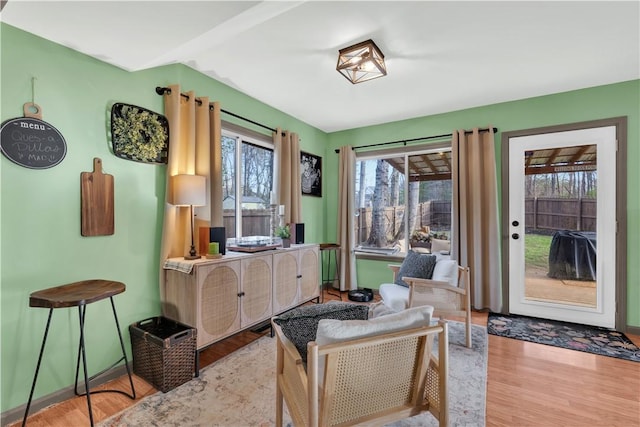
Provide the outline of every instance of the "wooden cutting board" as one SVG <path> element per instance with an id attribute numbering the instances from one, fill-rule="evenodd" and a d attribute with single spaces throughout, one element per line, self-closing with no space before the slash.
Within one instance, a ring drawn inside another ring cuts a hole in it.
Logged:
<path id="1" fill-rule="evenodd" d="M 93 172 L 81 172 L 81 232 L 82 236 L 95 236 L 110 235 L 114 234 L 114 176 L 102 173 L 102 162 L 100 158 L 94 158 L 93 165 Z"/>

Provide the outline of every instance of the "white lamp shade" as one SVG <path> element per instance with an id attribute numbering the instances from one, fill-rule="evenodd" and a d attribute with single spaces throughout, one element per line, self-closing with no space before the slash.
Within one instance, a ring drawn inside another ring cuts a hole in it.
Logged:
<path id="1" fill-rule="evenodd" d="M 173 205 L 178 205 L 187 206 L 191 205 L 196 206 L 202 206 L 206 205 L 206 180 L 205 176 L 182 174 L 171 176 L 173 193 Z"/>

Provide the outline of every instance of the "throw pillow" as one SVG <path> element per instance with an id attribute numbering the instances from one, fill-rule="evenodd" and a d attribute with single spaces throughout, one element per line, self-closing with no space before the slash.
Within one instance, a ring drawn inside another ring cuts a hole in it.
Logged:
<path id="1" fill-rule="evenodd" d="M 318 346 L 347 341 L 378 335 L 426 326 L 429 326 L 433 313 L 434 307 L 425 305 L 404 310 L 390 314 L 366 320 L 350 320 L 340 321 L 328 319 L 324 319 L 319 322 L 315 341 Z M 318 377 L 321 384 L 324 378 L 325 366 L 325 356 L 320 356 L 318 363 Z"/>
<path id="2" fill-rule="evenodd" d="M 454 286 L 457 286 L 458 263 L 454 260 L 444 260 L 444 259 L 437 262 L 433 271 L 432 278 L 434 280 L 440 281 L 447 282 Z"/>
<path id="3" fill-rule="evenodd" d="M 302 306 L 294 309 L 274 318 L 274 322 L 280 326 L 285 336 L 293 343 L 300 354 L 303 361 L 306 366 L 307 356 L 307 343 L 315 340 L 318 323 L 321 319 L 352 320 L 354 319 L 365 320 L 368 318 L 369 307 L 367 305 L 341 302 L 330 302 L 326 304 L 319 304 Z"/>
<path id="4" fill-rule="evenodd" d="M 401 286 L 408 287 L 410 286 L 402 280 L 402 277 L 411 277 L 429 279 L 432 277 L 433 272 L 437 259 L 435 255 L 421 254 L 410 250 L 404 260 L 399 270 L 394 283 Z"/>
<path id="5" fill-rule="evenodd" d="M 357 339 L 393 332 L 425 326 L 429 326 L 434 309 L 432 306 L 425 305 L 408 309 L 383 316 L 367 320 L 353 320 L 339 321 L 327 319 L 321 320 L 318 325 L 316 342 L 319 346 L 329 344 Z"/>

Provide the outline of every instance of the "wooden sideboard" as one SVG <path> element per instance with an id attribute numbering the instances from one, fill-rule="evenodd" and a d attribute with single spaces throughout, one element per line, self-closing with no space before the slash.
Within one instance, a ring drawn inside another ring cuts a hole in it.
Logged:
<path id="1" fill-rule="evenodd" d="M 190 261 L 179 258 L 168 259 L 164 270 L 165 278 L 164 287 L 161 291 L 163 316 L 181 322 L 197 329 L 197 349 L 201 350 L 217 341 L 258 324 L 294 307 L 319 297 L 319 246 L 315 244 L 299 244 L 286 248 L 254 253 L 227 252 L 221 259 L 202 259 Z M 189 273 L 181 271 L 191 269 Z"/>

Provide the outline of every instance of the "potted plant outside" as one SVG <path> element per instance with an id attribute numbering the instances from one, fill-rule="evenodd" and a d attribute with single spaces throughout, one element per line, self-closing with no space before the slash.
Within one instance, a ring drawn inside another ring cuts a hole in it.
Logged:
<path id="1" fill-rule="evenodd" d="M 290 228 L 289 224 L 285 224 L 287 225 L 277 227 L 275 234 L 282 239 L 282 247 L 285 248 L 289 248 L 291 243 L 291 235 Z"/>
<path id="2" fill-rule="evenodd" d="M 431 252 L 434 242 L 438 243 L 437 247 L 443 247 L 443 245 L 450 245 L 448 234 L 445 232 L 437 232 L 431 231 L 429 226 L 424 226 L 420 229 L 414 230 L 410 237 L 410 242 L 411 248 L 424 248 Z"/>

